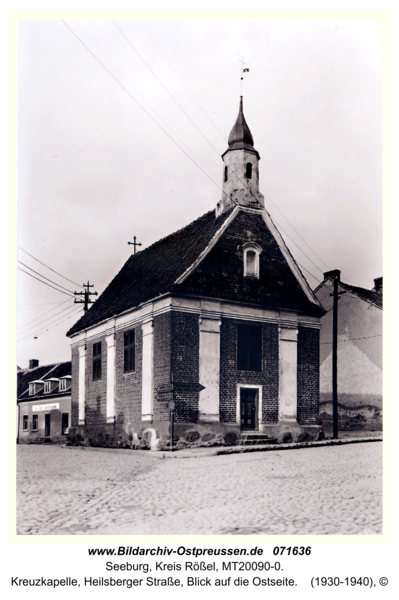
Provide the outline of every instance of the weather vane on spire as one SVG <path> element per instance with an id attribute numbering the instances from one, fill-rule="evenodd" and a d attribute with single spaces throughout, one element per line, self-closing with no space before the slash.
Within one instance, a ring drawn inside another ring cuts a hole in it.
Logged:
<path id="1" fill-rule="evenodd" d="M 243 56 L 242 56 L 240 61 L 241 63 L 241 97 L 243 94 L 243 84 L 244 74 L 250 72 L 250 71 L 249 67 L 244 67 L 245 62 L 244 64 Z"/>

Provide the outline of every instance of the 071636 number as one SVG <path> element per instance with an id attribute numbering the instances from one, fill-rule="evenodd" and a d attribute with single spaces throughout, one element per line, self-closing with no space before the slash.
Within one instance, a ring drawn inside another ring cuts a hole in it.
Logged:
<path id="1" fill-rule="evenodd" d="M 306 555 L 310 555 L 311 553 L 311 547 L 300 547 L 292 546 L 294 547 L 288 546 L 290 547 L 280 546 L 282 547 L 276 546 L 273 550 L 273 555 L 294 555 L 294 556 L 299 555 L 299 556 Z"/>

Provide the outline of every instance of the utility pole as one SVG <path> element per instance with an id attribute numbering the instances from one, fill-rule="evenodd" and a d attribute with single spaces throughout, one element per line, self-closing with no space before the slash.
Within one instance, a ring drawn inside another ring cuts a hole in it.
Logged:
<path id="1" fill-rule="evenodd" d="M 333 278 L 333 293 L 329 295 L 333 297 L 333 320 L 332 343 L 332 398 L 333 420 L 333 439 L 338 439 L 338 362 L 337 358 L 338 344 L 338 302 L 339 296 L 345 292 L 339 292 L 338 289 L 340 278 L 340 270 L 334 270 L 324 274 Z"/>
<path id="2" fill-rule="evenodd" d="M 74 292 L 75 295 L 84 295 L 84 299 L 74 300 L 74 303 L 84 303 L 84 310 L 85 312 L 89 309 L 89 304 L 93 303 L 94 301 L 89 298 L 90 295 L 98 295 L 97 292 L 90 292 L 89 289 L 90 287 L 94 287 L 94 284 L 89 284 L 89 280 L 87 284 L 82 284 L 86 291 L 82 292 Z"/>
<path id="3" fill-rule="evenodd" d="M 133 242 L 127 241 L 128 245 L 133 245 L 134 247 L 134 254 L 136 254 L 136 246 L 142 246 L 142 244 L 141 243 L 137 243 L 136 240 L 136 236 L 134 236 L 134 240 Z"/>

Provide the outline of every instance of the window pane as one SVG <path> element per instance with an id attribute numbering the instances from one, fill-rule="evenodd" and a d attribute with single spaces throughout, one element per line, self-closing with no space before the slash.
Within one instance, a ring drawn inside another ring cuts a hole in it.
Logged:
<path id="1" fill-rule="evenodd" d="M 252 276 L 250 275 L 255 276 L 256 272 L 256 267 L 255 269 L 256 261 L 256 254 L 254 251 L 250 250 L 251 251 L 248 251 L 246 256 L 247 260 L 247 275 Z"/>
<path id="2" fill-rule="evenodd" d="M 135 370 L 135 330 L 133 329 L 129 331 L 124 333 L 124 372 L 130 372 Z"/>
<path id="3" fill-rule="evenodd" d="M 260 326 L 244 325 L 237 325 L 237 370 L 247 370 L 258 371 L 262 370 L 262 329 Z"/>

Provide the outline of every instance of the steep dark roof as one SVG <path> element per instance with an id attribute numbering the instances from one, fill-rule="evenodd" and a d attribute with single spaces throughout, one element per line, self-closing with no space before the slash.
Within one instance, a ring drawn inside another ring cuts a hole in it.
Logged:
<path id="1" fill-rule="evenodd" d="M 107 287 L 98 299 L 76 324 L 67 333 L 68 337 L 105 319 L 112 317 L 151 299 L 166 293 L 179 276 L 185 272 L 207 246 L 215 234 L 231 213 L 232 209 L 215 218 L 215 211 L 210 211 L 187 226 L 164 238 L 138 253 L 130 257 L 121 270 Z"/>
<path id="2" fill-rule="evenodd" d="M 174 287 L 172 291 L 194 295 L 200 295 L 259 305 L 270 308 L 289 310 L 320 316 L 325 311 L 315 302 L 310 301 L 293 273 L 274 236 L 267 226 L 261 214 L 241 210 L 235 217 L 206 256 L 192 273 L 179 285 Z M 243 277 L 243 248 L 248 241 L 254 243 L 261 249 L 259 273 L 259 278 Z"/>
<path id="3" fill-rule="evenodd" d="M 146 249 L 130 257 L 124 266 L 89 310 L 68 332 L 69 336 L 157 297 L 170 292 L 184 294 L 205 296 L 254 304 L 275 308 L 289 309 L 319 316 L 325 311 L 315 302 L 310 301 L 292 272 L 274 237 L 265 224 L 261 214 L 250 213 L 241 209 L 214 246 L 193 271 L 182 283 L 176 285 L 175 281 L 189 269 L 207 247 L 216 233 L 231 214 L 231 209 L 216 219 L 214 211 L 209 212 L 186 227 L 162 239 Z M 251 230 L 251 240 L 262 248 L 260 274 L 259 279 L 243 278 L 243 244 L 247 243 L 249 230 Z"/>

